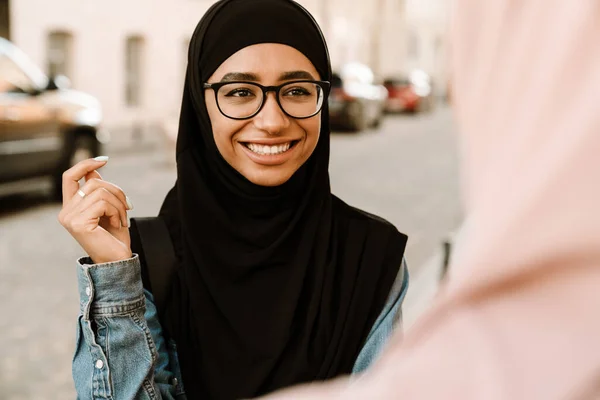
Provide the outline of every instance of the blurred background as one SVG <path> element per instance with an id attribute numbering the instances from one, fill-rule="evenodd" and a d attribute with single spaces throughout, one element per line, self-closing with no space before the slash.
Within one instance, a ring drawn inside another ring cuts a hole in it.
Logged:
<path id="1" fill-rule="evenodd" d="M 108 165 L 101 170 L 103 177 L 121 186 L 137 206 L 130 217 L 155 215 L 175 179 L 174 149 L 189 39 L 199 20 L 213 0 L 0 0 L 0 399 L 66 399 L 75 397 L 70 373 L 78 306 L 75 261 L 83 252 L 58 223 L 61 173 L 79 160 L 99 155 L 111 156 Z M 408 316 L 424 285 L 419 283 L 428 270 L 435 280 L 445 259 L 444 244 L 461 223 L 454 120 L 448 101 L 447 34 L 449 0 L 301 0 L 302 4 L 316 17 L 328 41 L 334 73 L 329 101 L 333 129 L 330 169 L 333 192 L 351 204 L 388 219 L 410 237 L 407 256 L 413 282 L 406 305 Z"/>

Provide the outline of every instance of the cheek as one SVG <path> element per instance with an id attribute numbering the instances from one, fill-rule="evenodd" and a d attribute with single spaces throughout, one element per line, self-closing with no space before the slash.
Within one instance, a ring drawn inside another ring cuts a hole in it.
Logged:
<path id="1" fill-rule="evenodd" d="M 213 99 L 206 98 L 206 104 L 208 113 L 211 124 L 213 135 L 217 148 L 223 157 L 227 159 L 229 154 L 231 154 L 233 150 L 232 145 L 232 138 L 237 130 L 237 126 L 236 121 L 231 120 L 221 114 L 216 105 Z"/>
<path id="2" fill-rule="evenodd" d="M 311 154 L 315 148 L 319 139 L 320 133 L 321 124 L 321 120 L 319 116 L 317 116 L 312 118 L 300 121 L 299 124 L 306 133 L 306 144 Z"/>

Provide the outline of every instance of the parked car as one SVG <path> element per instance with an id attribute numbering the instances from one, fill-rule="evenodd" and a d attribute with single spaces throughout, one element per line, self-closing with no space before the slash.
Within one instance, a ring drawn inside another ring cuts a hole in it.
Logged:
<path id="1" fill-rule="evenodd" d="M 85 93 L 69 89 L 70 84 L 67 78 L 63 76 L 49 78 L 18 48 L 7 40 L 0 38 L 0 187 L 30 178 L 48 177 L 52 180 L 54 197 L 60 197 L 62 172 L 80 160 L 100 155 L 102 142 L 108 141 L 108 133 L 101 129 L 102 114 L 99 100 Z"/>
<path id="2" fill-rule="evenodd" d="M 332 74 L 331 89 L 329 97 L 329 104 L 330 122 L 333 128 L 344 129 L 359 131 L 369 127 L 377 127 L 382 121 L 387 92 L 383 86 L 374 83 L 373 74 L 369 68 L 360 64 L 347 65 L 341 73 Z"/>
<path id="3" fill-rule="evenodd" d="M 411 112 L 413 113 L 432 110 L 434 101 L 432 86 L 429 76 L 421 71 L 415 71 L 408 77 L 392 77 L 384 80 L 384 85 L 388 92 L 388 96 L 385 107 L 386 112 Z"/>

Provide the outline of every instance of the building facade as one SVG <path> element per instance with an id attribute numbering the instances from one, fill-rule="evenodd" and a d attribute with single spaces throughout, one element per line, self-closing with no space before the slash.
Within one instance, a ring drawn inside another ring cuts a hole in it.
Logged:
<path id="1" fill-rule="evenodd" d="M 71 81 L 73 87 L 96 96 L 102 103 L 106 125 L 116 132 L 135 126 L 145 127 L 171 115 L 178 113 L 186 63 L 189 39 L 198 21 L 209 6 L 211 2 L 188 0 L 171 1 L 161 0 L 52 0 L 10 0 L 9 6 L 10 26 L 10 39 L 48 73 L 65 74 Z"/>
<path id="2" fill-rule="evenodd" d="M 448 46 L 448 36 L 450 13 L 450 0 L 406 0 L 406 50 L 405 67 L 407 71 L 418 69 L 422 70 L 431 76 L 437 96 L 445 96 L 449 77 Z"/>
<path id="3" fill-rule="evenodd" d="M 96 96 L 103 105 L 105 125 L 116 135 L 127 135 L 169 119 L 176 119 L 179 111 L 189 40 L 197 23 L 213 0 L 0 0 L 0 36 L 8 37 L 48 73 L 66 75 L 71 81 L 73 87 Z M 370 65 L 379 77 L 405 73 L 408 69 L 420 67 L 433 74 L 438 74 L 439 56 L 431 52 L 444 45 L 440 40 L 439 19 L 432 18 L 430 14 L 440 13 L 429 3 L 438 3 L 446 0 L 374 0 L 299 0 L 319 21 L 327 39 L 334 69 L 338 69 L 346 62 L 357 61 Z M 410 31 L 419 38 L 416 45 L 406 38 Z M 417 3 L 429 4 L 428 13 Z M 412 53 L 414 45 L 419 49 Z"/>

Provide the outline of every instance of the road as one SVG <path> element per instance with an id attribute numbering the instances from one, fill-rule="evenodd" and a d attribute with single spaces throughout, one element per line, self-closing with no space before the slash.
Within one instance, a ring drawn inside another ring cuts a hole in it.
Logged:
<path id="1" fill-rule="evenodd" d="M 30 399 L 66 399 L 75 397 L 71 376 L 71 361 L 74 344 L 75 324 L 79 309 L 76 291 L 75 259 L 83 254 L 81 249 L 59 225 L 56 218 L 61 205 L 46 202 L 43 190 L 31 193 L 0 197 L 0 326 L 0 397 L 7 400 Z M 460 223 L 461 215 L 458 196 L 457 159 L 452 115 L 446 108 L 438 108 L 433 114 L 412 116 L 389 116 L 379 129 L 358 133 L 337 133 L 332 136 L 330 169 L 333 192 L 350 204 L 386 218 L 410 237 L 406 257 L 413 272 L 439 248 L 442 239 Z M 130 213 L 131 217 L 155 215 L 165 194 L 175 180 L 175 168 L 166 151 L 131 151 L 116 149 L 107 153 L 112 157 L 102 172 L 104 178 L 119 184 L 135 203 L 135 210 Z"/>

